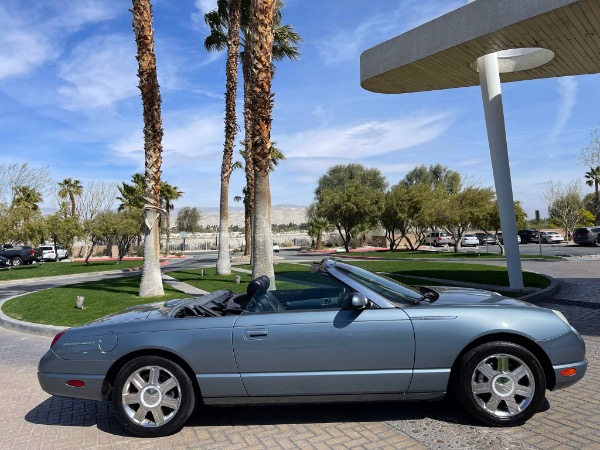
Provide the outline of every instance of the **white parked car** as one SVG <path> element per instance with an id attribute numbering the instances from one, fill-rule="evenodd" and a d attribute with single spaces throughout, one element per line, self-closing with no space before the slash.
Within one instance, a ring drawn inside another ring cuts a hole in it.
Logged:
<path id="1" fill-rule="evenodd" d="M 496 237 L 502 246 L 503 244 L 504 246 L 503 236 L 501 231 L 499 231 L 498 233 L 497 231 Z M 520 244 L 521 244 L 521 239 L 520 235 L 517 234 L 517 243 Z"/>
<path id="2" fill-rule="evenodd" d="M 52 245 L 43 245 L 39 247 L 42 251 L 42 261 L 58 261 L 64 259 L 68 257 L 68 251 L 61 247 L 56 248 Z"/>
<path id="3" fill-rule="evenodd" d="M 542 231 L 541 234 L 541 239 L 542 243 L 559 243 L 564 241 L 564 239 L 563 235 L 554 231 Z"/>
<path id="4" fill-rule="evenodd" d="M 475 246 L 479 245 L 479 241 L 478 237 L 474 234 L 471 234 L 467 233 L 469 234 L 464 234 L 462 238 L 461 239 L 461 244 L 463 247 L 470 246 Z"/>
<path id="5" fill-rule="evenodd" d="M 428 233 L 425 237 L 424 242 L 429 245 L 434 246 L 450 245 L 454 245 L 455 242 L 453 237 L 449 233 L 441 231 L 435 231 Z"/>
<path id="6" fill-rule="evenodd" d="M 280 249 L 279 245 L 275 243 L 273 243 L 273 252 L 279 253 Z"/>

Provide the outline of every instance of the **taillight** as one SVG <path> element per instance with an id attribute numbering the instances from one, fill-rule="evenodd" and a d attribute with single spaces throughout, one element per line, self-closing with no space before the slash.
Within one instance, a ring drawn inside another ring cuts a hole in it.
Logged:
<path id="1" fill-rule="evenodd" d="M 66 331 L 67 330 L 64 330 L 56 334 L 51 343 L 50 348 L 52 348 L 55 344 Z"/>
<path id="2" fill-rule="evenodd" d="M 442 237 L 438 237 L 438 240 L 441 241 L 442 239 Z"/>

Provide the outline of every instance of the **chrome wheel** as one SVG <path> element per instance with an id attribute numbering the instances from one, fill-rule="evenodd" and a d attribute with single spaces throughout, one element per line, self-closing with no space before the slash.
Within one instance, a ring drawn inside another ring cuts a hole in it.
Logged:
<path id="1" fill-rule="evenodd" d="M 135 371 L 128 377 L 123 386 L 121 399 L 123 410 L 133 423 L 143 427 L 159 427 L 170 421 L 177 413 L 180 407 L 182 392 L 179 382 L 171 372 L 160 366 L 145 366 Z"/>
<path id="2" fill-rule="evenodd" d="M 512 342 L 497 341 L 480 344 L 463 355 L 454 375 L 455 391 L 460 402 L 473 417 L 486 424 L 493 426 L 513 426 L 523 424 L 538 411 L 544 400 L 546 385 L 546 379 L 544 371 L 536 356 L 526 348 Z"/>
<path id="3" fill-rule="evenodd" d="M 479 363 L 472 375 L 471 384 L 473 394 L 480 407 L 489 413 L 499 418 L 512 417 L 524 411 L 531 404 L 535 391 L 535 380 L 531 369 L 520 359 L 514 356 L 506 354 L 495 354 L 485 358 Z"/>

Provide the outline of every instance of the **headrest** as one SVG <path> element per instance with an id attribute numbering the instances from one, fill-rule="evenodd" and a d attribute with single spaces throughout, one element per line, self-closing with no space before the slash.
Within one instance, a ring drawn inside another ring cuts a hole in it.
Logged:
<path id="1" fill-rule="evenodd" d="M 247 289 L 247 297 L 249 301 L 259 290 L 261 293 L 267 291 L 270 284 L 270 280 L 268 276 L 263 275 L 263 276 L 257 278 L 249 282 Z"/>

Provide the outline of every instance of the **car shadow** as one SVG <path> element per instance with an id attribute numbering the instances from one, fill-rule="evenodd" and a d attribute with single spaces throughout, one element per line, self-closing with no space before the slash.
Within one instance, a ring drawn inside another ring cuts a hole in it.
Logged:
<path id="1" fill-rule="evenodd" d="M 353 423 L 418 421 L 427 419 L 457 425 L 473 427 L 487 427 L 472 418 L 455 402 L 449 399 L 439 402 L 399 402 L 359 403 L 303 405 L 247 406 L 215 407 L 198 406 L 184 427 L 218 427 L 297 424 Z M 40 425 L 80 427 L 96 427 L 100 430 L 118 436 L 133 436 L 118 423 L 113 403 L 87 400 L 65 398 L 52 396 L 28 412 L 24 417 L 27 422 Z M 549 403 L 546 399 L 540 411 L 549 410 Z"/>

